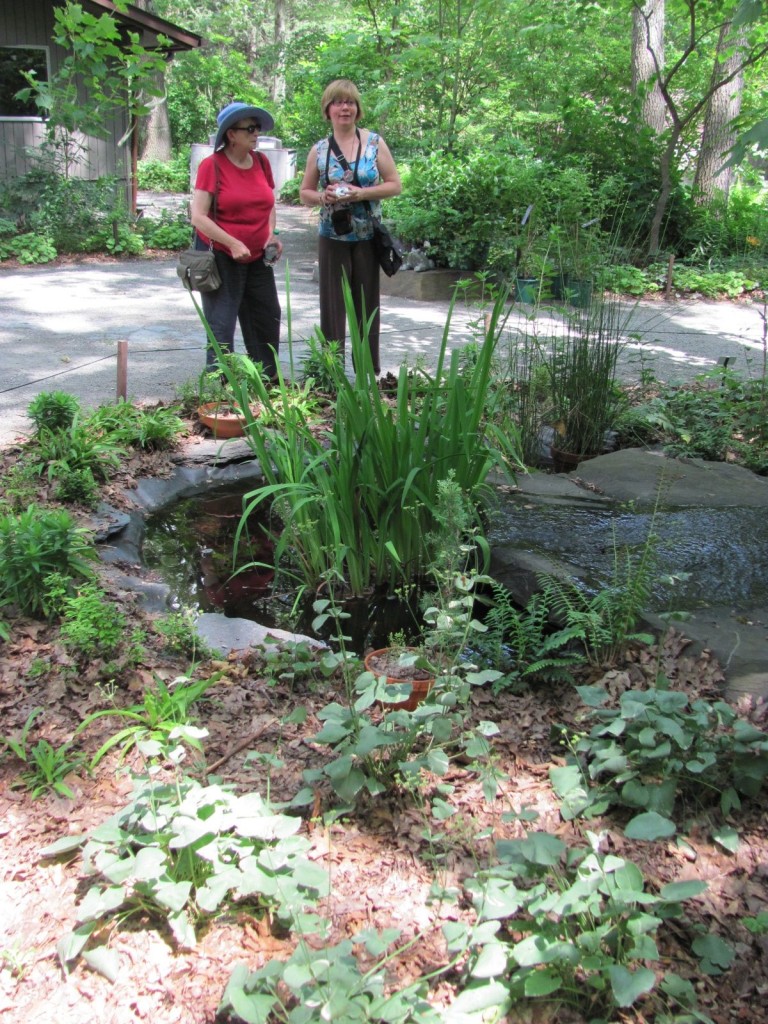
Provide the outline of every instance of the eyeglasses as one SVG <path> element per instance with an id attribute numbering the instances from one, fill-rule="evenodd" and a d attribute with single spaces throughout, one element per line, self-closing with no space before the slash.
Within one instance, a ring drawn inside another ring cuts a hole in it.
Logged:
<path id="1" fill-rule="evenodd" d="M 346 99 L 337 99 L 332 101 L 333 105 L 340 106 L 357 106 L 356 100 Z"/>
<path id="2" fill-rule="evenodd" d="M 234 126 L 233 130 L 247 131 L 250 135 L 261 130 L 261 125 L 258 123 L 245 126 Z"/>

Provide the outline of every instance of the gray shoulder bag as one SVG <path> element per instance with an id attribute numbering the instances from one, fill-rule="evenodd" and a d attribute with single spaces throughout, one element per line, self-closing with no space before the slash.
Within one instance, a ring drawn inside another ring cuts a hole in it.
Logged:
<path id="1" fill-rule="evenodd" d="M 185 288 L 191 291 L 196 290 L 202 293 L 215 291 L 221 286 L 221 279 L 217 265 L 212 241 L 207 249 L 196 249 L 195 244 L 197 237 L 197 232 L 193 228 L 193 235 L 190 247 L 179 255 L 177 266 L 177 273 Z M 217 196 L 219 184 L 219 172 L 215 154 L 213 158 L 215 173 L 215 189 L 212 207 L 212 219 L 215 220 Z"/>

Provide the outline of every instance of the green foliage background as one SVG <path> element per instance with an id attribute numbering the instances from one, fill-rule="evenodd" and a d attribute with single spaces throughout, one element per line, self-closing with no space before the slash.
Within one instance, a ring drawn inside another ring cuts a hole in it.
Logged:
<path id="1" fill-rule="evenodd" d="M 324 86 L 335 77 L 349 77 L 360 86 L 366 111 L 362 122 L 384 134 L 406 178 L 405 197 L 386 209 L 405 238 L 418 244 L 429 238 L 440 263 L 472 269 L 482 264 L 499 235 L 518 246 L 510 227 L 532 202 L 539 226 L 558 224 L 577 175 L 590 195 L 578 197 L 582 208 L 600 206 L 601 228 L 617 237 L 637 256 L 647 233 L 658 184 L 659 143 L 642 123 L 639 98 L 630 87 L 632 12 L 631 0 L 611 0 L 599 5 L 570 0 L 352 0 L 352 4 L 313 6 L 305 0 L 233 0 L 223 7 L 212 0 L 155 0 L 156 12 L 205 36 L 202 50 L 176 56 L 167 75 L 168 102 L 174 146 L 204 141 L 215 126 L 215 111 L 234 97 L 266 105 L 276 113 L 276 133 L 287 147 L 295 148 L 300 171 L 311 144 L 327 130 L 317 105 Z M 707 258 L 766 250 L 767 227 L 760 199 L 761 178 L 748 168 L 727 209 L 702 209 L 693 203 L 690 185 L 700 133 L 700 117 L 682 142 L 673 171 L 673 190 L 664 227 L 664 250 Z M 739 14 L 744 0 L 715 5 L 695 2 L 696 14 L 710 41 L 683 68 L 675 83 L 681 106 L 694 103 L 710 81 L 718 26 L 726 13 Z M 759 62 L 747 73 L 740 125 L 746 129 L 768 113 L 765 67 Z M 670 67 L 687 45 L 687 3 L 671 0 L 666 5 L 666 64 Z M 613 181 L 614 201 L 609 222 L 605 205 L 594 198 L 607 179 Z M 766 34 L 759 21 L 749 26 L 750 42 L 759 46 Z"/>

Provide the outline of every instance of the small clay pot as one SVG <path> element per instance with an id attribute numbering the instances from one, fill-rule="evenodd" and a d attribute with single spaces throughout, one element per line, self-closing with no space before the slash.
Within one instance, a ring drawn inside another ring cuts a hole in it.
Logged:
<path id="1" fill-rule="evenodd" d="M 559 449 L 551 445 L 551 453 L 554 467 L 557 472 L 563 472 L 568 473 L 574 469 L 583 461 L 588 457 L 581 454 Z"/>
<path id="2" fill-rule="evenodd" d="M 404 666 L 399 663 L 400 655 L 405 652 L 413 652 L 416 648 L 383 648 L 371 652 L 364 658 L 364 665 L 366 670 L 377 676 L 386 676 L 388 686 L 407 682 L 411 684 L 412 689 L 409 697 L 403 700 L 386 702 L 397 709 L 412 711 L 425 699 L 434 684 L 434 678 L 425 669 Z"/>
<path id="3" fill-rule="evenodd" d="M 222 406 L 221 403 L 213 402 L 201 405 L 197 411 L 200 422 L 211 430 L 216 439 L 226 439 L 244 436 L 247 419 L 241 414 L 235 413 Z M 253 415 L 257 415 L 258 407 L 252 407 Z"/>

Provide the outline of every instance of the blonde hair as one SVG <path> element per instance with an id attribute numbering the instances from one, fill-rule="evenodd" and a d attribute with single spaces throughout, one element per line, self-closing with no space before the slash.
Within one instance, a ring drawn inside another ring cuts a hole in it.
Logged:
<path id="1" fill-rule="evenodd" d="M 354 83 L 347 79 L 338 79 L 331 82 L 324 91 L 320 103 L 323 116 L 326 120 L 330 120 L 328 110 L 332 102 L 342 99 L 350 99 L 355 102 L 357 109 L 356 121 L 361 119 L 363 114 L 360 92 Z"/>

